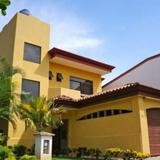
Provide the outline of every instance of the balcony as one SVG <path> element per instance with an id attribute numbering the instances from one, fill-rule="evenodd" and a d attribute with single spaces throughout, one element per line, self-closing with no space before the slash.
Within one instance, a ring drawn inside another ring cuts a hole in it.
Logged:
<path id="1" fill-rule="evenodd" d="M 57 96 L 64 95 L 70 97 L 74 99 L 79 99 L 81 95 L 80 93 L 81 92 L 76 90 L 65 88 L 49 88 L 48 93 L 48 98 L 51 98 Z"/>

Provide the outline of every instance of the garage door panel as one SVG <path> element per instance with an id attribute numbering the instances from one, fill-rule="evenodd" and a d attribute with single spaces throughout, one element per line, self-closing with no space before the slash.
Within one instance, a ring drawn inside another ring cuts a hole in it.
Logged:
<path id="1" fill-rule="evenodd" d="M 150 109 L 148 110 L 147 111 L 148 127 L 149 136 L 150 148 L 151 154 L 156 155 L 160 155 L 160 109 Z"/>

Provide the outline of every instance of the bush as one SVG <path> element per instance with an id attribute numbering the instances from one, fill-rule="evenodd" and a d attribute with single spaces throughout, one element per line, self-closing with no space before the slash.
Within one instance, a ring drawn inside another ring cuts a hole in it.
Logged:
<path id="1" fill-rule="evenodd" d="M 0 146 L 0 160 L 16 160 L 16 159 L 13 153 L 9 148 L 2 146 Z"/>
<path id="2" fill-rule="evenodd" d="M 151 155 L 147 154 L 141 152 L 137 152 L 136 155 L 136 159 L 144 159 L 150 157 L 150 156 Z"/>
<path id="3" fill-rule="evenodd" d="M 136 158 L 137 152 L 132 150 L 126 149 L 128 150 L 122 150 L 122 157 L 127 159 Z"/>
<path id="4" fill-rule="evenodd" d="M 141 152 L 137 152 L 132 150 L 126 149 L 128 150 L 124 150 L 119 148 L 109 148 L 111 149 L 106 149 L 104 156 L 104 159 L 106 160 L 110 159 L 114 157 L 116 158 L 131 159 L 142 159 L 147 158 L 151 155 L 148 154 L 145 154 Z"/>
<path id="5" fill-rule="evenodd" d="M 100 149 L 96 148 L 95 151 L 95 156 L 98 157 L 100 156 L 102 152 L 101 151 Z"/>
<path id="6" fill-rule="evenodd" d="M 27 148 L 25 146 L 21 145 L 15 145 L 12 149 L 13 153 L 18 157 L 20 157 L 26 154 L 27 150 Z"/>
<path id="7" fill-rule="evenodd" d="M 7 135 L 0 133 L 0 145 L 6 145 L 7 141 Z"/>
<path id="8" fill-rule="evenodd" d="M 20 160 L 39 160 L 35 157 L 37 156 L 25 155 L 21 157 Z"/>
<path id="9" fill-rule="evenodd" d="M 89 153 L 86 153 L 90 156 L 94 156 L 96 151 L 95 148 L 90 148 L 86 151 Z"/>
<path id="10" fill-rule="evenodd" d="M 105 150 L 104 159 L 106 160 L 111 158 L 112 157 L 117 157 L 121 158 L 123 153 L 122 154 L 123 151 L 119 148 L 109 148 L 111 149 L 107 149 Z"/>
<path id="11" fill-rule="evenodd" d="M 79 151 L 77 153 L 77 157 L 80 157 L 84 156 L 87 150 L 87 148 L 85 147 L 80 147 L 76 150 Z"/>

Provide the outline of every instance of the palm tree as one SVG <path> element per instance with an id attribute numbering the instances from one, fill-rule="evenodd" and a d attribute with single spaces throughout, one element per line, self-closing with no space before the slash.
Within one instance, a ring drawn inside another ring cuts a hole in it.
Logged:
<path id="1" fill-rule="evenodd" d="M 22 73 L 21 69 L 13 67 L 8 64 L 4 58 L 0 58 L 0 118 L 3 119 L 10 121 L 14 128 L 16 128 L 16 121 L 15 114 L 12 113 L 16 113 L 18 102 L 17 104 L 17 99 L 19 96 L 15 91 L 16 85 L 17 84 L 13 83 L 12 78 L 16 73 L 22 74 Z"/>
<path id="2" fill-rule="evenodd" d="M 30 102 L 26 103 L 22 103 L 19 109 L 20 117 L 21 119 L 25 121 L 26 127 L 29 127 L 33 129 L 38 132 L 39 132 L 43 131 L 49 127 L 53 127 L 53 128 L 62 123 L 61 117 L 61 113 L 65 111 L 60 107 L 57 107 L 57 105 L 53 105 L 55 104 L 51 101 L 46 99 L 48 98 L 42 96 L 43 97 L 35 97 L 28 101 Z"/>

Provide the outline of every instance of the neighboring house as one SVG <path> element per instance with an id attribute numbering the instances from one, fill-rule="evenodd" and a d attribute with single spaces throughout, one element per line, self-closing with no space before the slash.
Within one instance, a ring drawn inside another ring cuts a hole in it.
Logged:
<path id="1" fill-rule="evenodd" d="M 137 82 L 141 84 L 142 84 L 158 89 L 160 89 L 160 54 L 156 54 L 158 55 L 155 55 L 146 59 L 138 64 L 127 71 L 123 73 L 103 86 L 103 90 L 105 90 L 121 86 L 129 83 L 133 83 Z"/>
<path id="2" fill-rule="evenodd" d="M 153 117 L 159 119 L 160 107 L 160 90 L 156 89 L 137 83 L 128 84 L 113 89 L 107 90 L 102 92 L 101 81 L 101 77 L 105 74 L 110 73 L 114 67 L 110 65 L 106 64 L 59 49 L 55 48 L 49 50 L 49 25 L 32 16 L 21 13 L 17 13 L 9 23 L 4 28 L 0 35 L 0 55 L 6 58 L 11 65 L 21 67 L 25 72 L 26 76 L 23 78 L 20 76 L 13 77 L 13 81 L 17 81 L 19 85 L 18 92 L 26 91 L 31 93 L 32 96 L 36 96 L 45 95 L 54 100 L 65 107 L 67 112 L 62 115 L 64 125 L 56 129 L 51 128 L 50 131 L 56 133 L 56 135 L 53 140 L 53 145 L 54 151 L 61 151 L 69 147 L 70 148 L 84 147 L 105 149 L 111 147 L 130 148 L 138 151 L 142 151 L 147 153 L 156 154 L 160 153 L 159 141 L 156 140 L 160 138 L 160 135 L 153 136 L 153 123 L 159 126 L 159 121 L 154 121 Z M 12 126 L 8 122 L 0 120 L 0 130 L 7 134 L 9 138 L 7 143 L 8 145 L 21 144 L 31 147 L 34 142 L 34 137 L 32 129 L 26 129 L 23 121 L 17 119 L 17 130 L 13 130 Z"/>

